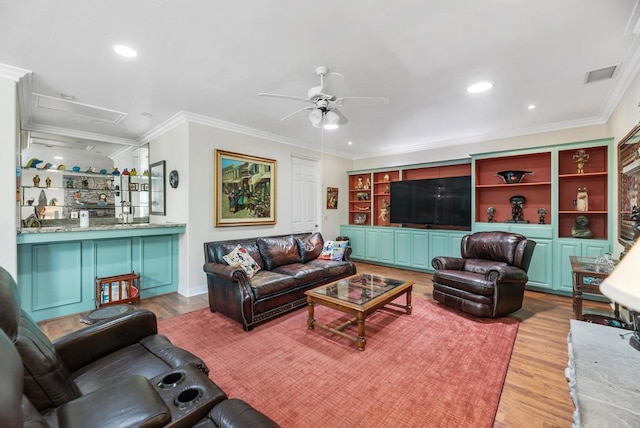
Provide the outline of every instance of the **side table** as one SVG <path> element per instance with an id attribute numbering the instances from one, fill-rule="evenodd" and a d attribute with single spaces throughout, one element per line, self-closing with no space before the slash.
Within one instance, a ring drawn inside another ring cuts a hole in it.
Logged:
<path id="1" fill-rule="evenodd" d="M 601 263 L 597 263 L 595 258 L 580 257 L 574 256 L 570 256 L 573 278 L 573 294 L 572 292 L 574 317 L 577 320 L 582 320 L 583 293 L 588 293 L 601 295 L 599 284 L 613 271 L 609 265 Z M 619 321 L 619 309 L 617 304 L 615 304 L 614 315 L 615 319 Z"/>

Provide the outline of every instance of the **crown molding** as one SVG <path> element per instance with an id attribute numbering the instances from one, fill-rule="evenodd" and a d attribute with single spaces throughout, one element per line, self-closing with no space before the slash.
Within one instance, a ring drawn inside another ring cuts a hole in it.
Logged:
<path id="1" fill-rule="evenodd" d="M 225 121 L 194 113 L 184 111 L 180 111 L 158 126 L 154 128 L 137 139 L 138 144 L 143 144 L 168 132 L 176 127 L 186 123 L 192 123 L 216 128 L 284 144 L 298 147 L 314 151 L 333 155 L 349 159 L 354 159 L 351 154 L 344 152 L 332 150 L 326 150 L 322 147 L 319 148 L 316 143 L 307 142 L 270 133 L 230 122 Z"/>
<path id="2" fill-rule="evenodd" d="M 33 73 L 29 70 L 23 69 L 16 67 L 0 63 L 0 78 L 11 80 L 17 82 L 25 76 Z"/>
<path id="3" fill-rule="evenodd" d="M 361 156 L 353 156 L 354 160 L 366 159 L 396 154 L 403 154 L 436 149 L 444 147 L 448 147 L 480 143 L 488 141 L 510 138 L 519 137 L 527 135 L 537 134 L 604 124 L 606 120 L 599 117 L 588 118 L 556 123 L 490 134 L 471 136 L 458 139 L 434 141 L 418 145 L 400 147 L 396 147 Z"/>
<path id="4" fill-rule="evenodd" d="M 623 65 L 621 71 L 609 92 L 601 108 L 599 115 L 603 120 L 608 121 L 623 97 L 632 82 L 640 71 L 640 38 L 636 36 L 633 45 L 629 52 L 627 58 L 623 61 Z"/>

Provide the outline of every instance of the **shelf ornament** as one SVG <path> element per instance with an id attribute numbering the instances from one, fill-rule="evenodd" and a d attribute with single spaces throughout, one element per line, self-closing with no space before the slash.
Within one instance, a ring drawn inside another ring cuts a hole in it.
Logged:
<path id="1" fill-rule="evenodd" d="M 585 164 L 589 159 L 589 154 L 583 149 L 579 149 L 573 156 L 574 161 L 576 162 L 577 168 L 577 173 L 579 174 L 583 174 L 584 172 L 584 168 Z"/>
<path id="2" fill-rule="evenodd" d="M 494 221 L 494 217 L 496 212 L 496 208 L 491 206 L 489 207 L 488 207 L 486 211 L 488 216 L 488 221 L 489 223 L 493 223 Z"/>
<path id="3" fill-rule="evenodd" d="M 585 187 L 578 187 L 577 192 L 576 207 L 577 211 L 582 212 L 587 212 L 588 210 L 588 195 L 587 188 Z"/>
<path id="4" fill-rule="evenodd" d="M 544 208 L 539 208 L 537 211 L 537 212 L 539 216 L 539 220 L 538 224 L 545 224 L 545 219 L 547 212 L 548 211 Z"/>

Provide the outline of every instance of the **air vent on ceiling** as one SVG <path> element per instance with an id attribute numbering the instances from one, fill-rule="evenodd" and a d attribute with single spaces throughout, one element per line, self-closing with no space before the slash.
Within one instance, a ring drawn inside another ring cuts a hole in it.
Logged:
<path id="1" fill-rule="evenodd" d="M 50 148 L 54 147 L 59 148 L 73 149 L 77 150 L 92 151 L 94 146 L 89 144 L 78 142 L 66 142 L 33 138 L 31 140 L 31 145 L 38 146 L 44 146 Z"/>
<path id="2" fill-rule="evenodd" d="M 40 94 L 34 93 L 36 107 L 89 118 L 93 120 L 97 120 L 105 122 L 120 123 L 127 115 L 127 113 L 97 107 L 76 102 Z"/>
<path id="3" fill-rule="evenodd" d="M 602 80 L 610 79 L 614 77 L 618 69 L 618 65 L 614 65 L 612 66 L 606 67 L 599 69 L 590 71 L 586 73 L 585 79 L 584 83 L 586 84 Z"/>

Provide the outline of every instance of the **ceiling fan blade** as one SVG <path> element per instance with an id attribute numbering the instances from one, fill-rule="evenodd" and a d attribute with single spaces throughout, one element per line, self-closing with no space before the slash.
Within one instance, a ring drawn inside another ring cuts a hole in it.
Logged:
<path id="1" fill-rule="evenodd" d="M 266 93 L 258 93 L 259 96 L 264 96 L 277 98 L 290 99 L 302 101 L 310 101 L 308 98 L 296 96 L 278 94 Z"/>
<path id="2" fill-rule="evenodd" d="M 351 96 L 347 96 L 345 97 L 340 97 L 336 99 L 336 102 L 342 102 L 345 100 L 367 100 L 374 101 L 387 102 L 390 100 L 386 97 L 365 97 Z"/>
<path id="3" fill-rule="evenodd" d="M 286 116 L 279 120 L 282 121 L 287 120 L 293 116 L 306 110 L 310 110 L 314 109 L 314 106 L 309 106 L 302 108 Z"/>

